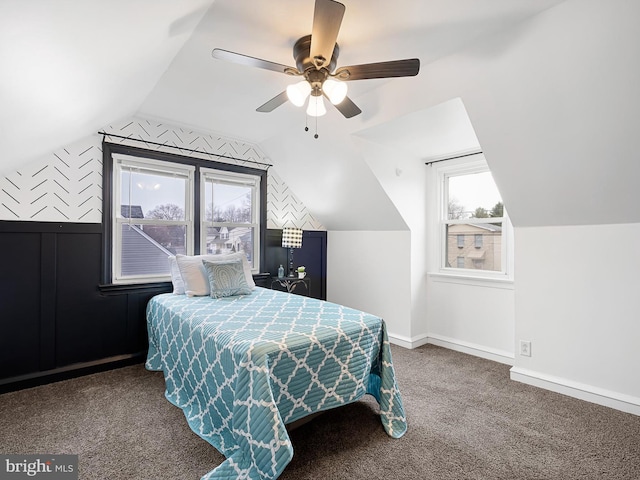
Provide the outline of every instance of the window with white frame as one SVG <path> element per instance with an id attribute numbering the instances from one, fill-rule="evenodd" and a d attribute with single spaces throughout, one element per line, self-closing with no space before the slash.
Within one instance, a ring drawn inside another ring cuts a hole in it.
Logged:
<path id="1" fill-rule="evenodd" d="M 170 274 L 167 256 L 178 254 L 191 254 L 193 250 L 193 196 L 194 166 L 114 154 L 112 209 L 112 243 L 113 247 L 112 262 L 112 274 L 114 283 L 134 283 L 160 281 L 166 280 Z"/>
<path id="2" fill-rule="evenodd" d="M 242 251 L 246 254 L 252 269 L 257 270 L 259 266 L 259 242 L 260 214 L 259 207 L 260 177 L 253 175 L 220 171 L 201 168 L 201 253 L 219 254 L 232 253 Z"/>
<path id="3" fill-rule="evenodd" d="M 103 259 L 102 288 L 109 289 L 111 284 L 130 285 L 133 289 L 148 283 L 167 282 L 171 280 L 168 256 L 182 254 L 228 253 L 242 251 L 247 255 L 254 273 L 259 272 L 265 246 L 263 241 L 266 231 L 266 191 L 267 165 L 256 162 L 261 168 L 213 161 L 103 142 Z"/>
<path id="4" fill-rule="evenodd" d="M 477 277 L 510 279 L 512 274 L 511 261 L 512 242 L 511 227 L 506 210 L 499 192 L 483 156 L 478 154 L 470 160 L 445 163 L 437 169 L 438 188 L 439 194 L 438 218 L 440 244 L 439 253 L 440 273 Z"/>

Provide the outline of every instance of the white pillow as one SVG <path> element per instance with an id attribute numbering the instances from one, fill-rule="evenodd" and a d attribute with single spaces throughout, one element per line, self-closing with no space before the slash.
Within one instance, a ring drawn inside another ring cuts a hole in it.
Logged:
<path id="1" fill-rule="evenodd" d="M 178 265 L 176 259 L 174 255 L 168 257 L 170 265 L 171 276 L 171 280 L 174 288 L 173 293 L 181 295 L 185 293 L 184 283 L 182 279 Z"/>
<path id="2" fill-rule="evenodd" d="M 198 255 L 194 256 L 176 255 L 176 260 L 184 286 L 185 294 L 190 297 L 210 295 L 210 289 L 209 278 L 202 261 L 231 260 L 238 258 L 243 259 L 243 268 L 247 283 L 252 290 L 255 286 L 249 265 L 244 252 L 233 253 L 235 254 L 221 255 Z"/>
<path id="3" fill-rule="evenodd" d="M 240 252 L 240 253 L 242 260 L 243 268 L 245 275 L 247 283 L 248 284 L 250 289 L 253 290 L 256 285 L 251 271 L 251 267 L 248 262 L 246 255 L 244 252 Z"/>

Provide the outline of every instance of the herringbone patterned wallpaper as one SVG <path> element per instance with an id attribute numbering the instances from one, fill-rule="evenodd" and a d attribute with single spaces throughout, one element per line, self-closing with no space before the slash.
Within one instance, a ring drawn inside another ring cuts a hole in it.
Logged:
<path id="1" fill-rule="evenodd" d="M 55 152 L 49 157 L 29 164 L 19 170 L 0 179 L 0 220 L 23 220 L 100 223 L 102 206 L 102 152 L 98 138 L 84 140 Z"/>
<path id="2" fill-rule="evenodd" d="M 12 173 L 0 178 L 0 220 L 102 223 L 102 137 L 98 134 L 59 150 Z M 112 134 L 106 138 L 108 142 L 125 144 L 153 150 L 157 150 L 261 168 L 252 162 L 268 163 L 257 147 L 247 143 L 135 117 L 126 121 L 105 126 L 104 131 Z M 296 227 L 308 230 L 325 230 L 322 224 L 315 219 L 278 176 L 274 166 L 268 169 L 267 210 L 268 228 Z M 218 157 L 221 155 L 242 159 L 236 160 Z M 197 150 L 197 154 L 182 149 Z"/>
<path id="3" fill-rule="evenodd" d="M 274 225 L 267 228 L 297 227 L 306 230 L 326 230 L 323 226 L 313 218 L 306 208 L 304 204 L 300 203 L 285 183 L 270 168 L 268 178 L 267 203 L 269 225 Z"/>

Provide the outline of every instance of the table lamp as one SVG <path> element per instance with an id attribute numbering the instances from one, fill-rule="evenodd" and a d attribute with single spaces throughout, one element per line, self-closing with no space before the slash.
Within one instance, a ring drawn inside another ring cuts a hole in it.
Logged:
<path id="1" fill-rule="evenodd" d="M 294 276 L 293 262 L 294 248 L 302 248 L 302 240 L 303 230 L 298 228 L 289 227 L 285 227 L 282 231 L 282 247 L 289 248 L 289 278 Z"/>

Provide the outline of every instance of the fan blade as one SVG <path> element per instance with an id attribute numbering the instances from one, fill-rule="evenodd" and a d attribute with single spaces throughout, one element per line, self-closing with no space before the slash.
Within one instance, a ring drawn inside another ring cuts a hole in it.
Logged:
<path id="1" fill-rule="evenodd" d="M 331 0 L 316 0 L 314 14 L 311 38 L 310 53 L 310 58 L 318 68 L 319 67 L 328 65 L 331 60 L 339 31 L 345 10 L 345 6 L 338 2 Z"/>
<path id="2" fill-rule="evenodd" d="M 345 81 L 380 78 L 397 77 L 414 76 L 418 74 L 420 66 L 420 60 L 415 58 L 413 59 L 408 59 L 375 63 L 350 66 L 341 67 L 337 69 L 333 75 L 339 79 Z"/>
<path id="3" fill-rule="evenodd" d="M 288 99 L 286 91 L 282 92 L 256 109 L 257 112 L 267 113 L 272 111 L 276 108 L 285 103 Z"/>
<path id="4" fill-rule="evenodd" d="M 274 71 L 281 73 L 285 73 L 289 69 L 297 71 L 295 68 L 280 64 L 257 58 L 229 51 L 217 48 L 212 51 L 212 56 L 217 59 L 223 60 L 247 66 L 261 68 Z"/>
<path id="5" fill-rule="evenodd" d="M 334 105 L 338 111 L 343 114 L 343 116 L 347 118 L 351 118 L 361 113 L 360 109 L 349 97 L 345 97 L 345 98 L 340 104 Z"/>

